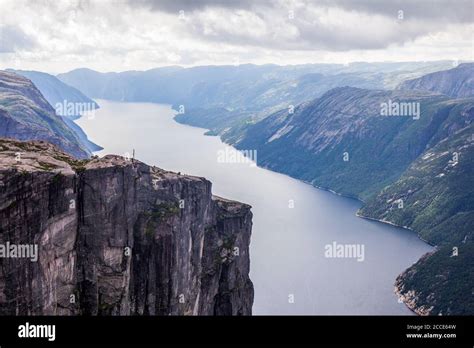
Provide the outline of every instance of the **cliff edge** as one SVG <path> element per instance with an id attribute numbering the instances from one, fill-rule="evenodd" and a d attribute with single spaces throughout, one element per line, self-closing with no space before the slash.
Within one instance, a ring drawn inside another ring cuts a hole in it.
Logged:
<path id="1" fill-rule="evenodd" d="M 253 286 L 249 276 L 249 249 L 252 220 L 252 214 L 248 205 L 219 198 L 211 194 L 211 183 L 203 178 L 181 175 L 150 166 L 138 161 L 110 155 L 89 160 L 76 160 L 45 141 L 22 142 L 0 138 L 0 244 L 5 252 L 0 259 L 0 315 L 250 315 L 253 301 Z M 21 255 L 20 251 L 34 250 L 37 246 L 37 260 Z"/>

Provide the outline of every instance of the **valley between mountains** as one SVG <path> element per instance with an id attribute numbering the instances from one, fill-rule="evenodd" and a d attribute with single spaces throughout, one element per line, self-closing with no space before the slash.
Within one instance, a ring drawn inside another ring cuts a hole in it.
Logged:
<path id="1" fill-rule="evenodd" d="M 140 72 L 104 73 L 81 69 L 54 76 L 35 72 L 13 71 L 0 72 L 1 188 L 1 238 L 19 243 L 40 243 L 40 262 L 1 260 L 0 299 L 2 314 L 147 314 L 248 315 L 252 313 L 253 286 L 249 277 L 252 216 L 248 205 L 212 196 L 210 182 L 204 179 L 169 172 L 118 156 L 90 157 L 99 149 L 73 121 L 78 115 L 58 115 L 52 107 L 66 98 L 76 102 L 89 102 L 101 107 L 89 98 L 136 102 L 169 103 L 177 110 L 176 122 L 205 128 L 239 150 L 257 151 L 257 165 L 362 201 L 358 216 L 410 229 L 435 248 L 393 280 L 396 293 L 411 310 L 420 315 L 472 315 L 474 311 L 474 63 L 427 62 L 423 63 L 391 63 L 317 64 L 298 66 L 253 65 L 191 68 L 169 67 Z M 381 113 L 382 104 L 403 106 L 389 116 Z M 69 301 L 72 293 L 80 300 L 73 306 Z M 128 246 L 134 250 L 131 257 L 123 253 Z"/>

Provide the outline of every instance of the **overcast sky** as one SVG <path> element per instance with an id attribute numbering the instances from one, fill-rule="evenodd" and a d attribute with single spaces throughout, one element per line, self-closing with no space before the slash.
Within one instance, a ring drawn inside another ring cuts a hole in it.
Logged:
<path id="1" fill-rule="evenodd" d="M 474 43 L 474 0 L 443 1 L 439 0 L 267 0 L 100 0 L 92 1 L 70 0 L 0 0 L 0 68 L 30 69 L 58 73 L 81 67 L 86 67 L 101 71 L 143 70 L 161 66 L 174 65 L 188 66 L 199 65 L 255 63 L 255 64 L 345 63 L 356 61 L 414 61 L 447 59 L 460 60 L 473 60 Z"/>

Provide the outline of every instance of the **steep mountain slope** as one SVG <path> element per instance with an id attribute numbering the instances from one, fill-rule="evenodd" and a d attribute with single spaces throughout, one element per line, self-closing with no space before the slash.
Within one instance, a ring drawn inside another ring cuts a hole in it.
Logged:
<path id="1" fill-rule="evenodd" d="M 14 138 L 20 140 L 44 140 L 56 145 L 68 153 L 80 158 L 85 158 L 89 156 L 90 152 L 71 128 L 69 128 L 61 117 L 56 115 L 55 111 L 31 81 L 19 75 L 9 72 L 0 71 L 0 137 L 5 137 Z"/>
<path id="2" fill-rule="evenodd" d="M 414 79 L 403 82 L 399 87 L 399 89 L 406 90 L 419 90 L 430 91 L 439 93 L 456 98 L 474 97 L 474 63 L 463 63 L 454 68 L 449 70 L 436 72 Z"/>
<path id="3" fill-rule="evenodd" d="M 249 250 L 252 216 L 248 205 L 211 196 L 211 183 L 203 178 L 181 175 L 117 156 L 110 155 L 100 159 L 77 161 L 46 142 L 20 142 L 1 139 L 0 144 L 0 244 L 37 246 L 37 259 L 0 257 L 0 314 L 13 315 L 250 315 L 253 299 L 253 285 L 249 278 Z M 15 153 L 20 151 L 24 153 L 20 162 L 16 161 Z"/>
<path id="4" fill-rule="evenodd" d="M 474 125 L 470 124 L 439 142 L 436 146 L 430 148 L 414 161 L 399 179 L 366 202 L 365 206 L 361 210 L 361 214 L 370 217 L 390 221 L 398 225 L 410 227 L 418 232 L 422 238 L 433 244 L 440 245 L 447 243 L 455 245 L 472 238 L 472 226 L 466 223 L 474 220 L 474 200 L 472 196 L 474 188 Z M 474 109 L 470 108 L 471 118 L 470 123 L 474 118 Z M 403 201 L 402 207 L 398 207 L 399 200 Z"/>
<path id="5" fill-rule="evenodd" d="M 474 98 L 450 99 L 444 95 L 412 91 L 375 91 L 347 87 L 334 89 L 314 101 L 300 105 L 292 113 L 282 110 L 253 125 L 248 125 L 237 132 L 229 131 L 222 137 L 242 150 L 258 150 L 258 164 L 346 195 L 365 200 L 359 215 L 412 229 L 424 239 L 438 247 L 434 253 L 426 256 L 397 278 L 397 291 L 410 308 L 420 314 L 473 314 L 474 268 L 473 244 L 474 208 Z M 400 103 L 414 103 L 419 106 L 419 116 L 416 112 L 401 116 L 388 116 L 383 113 L 384 104 L 403 105 Z M 452 257 L 454 247 L 460 255 Z"/>
<path id="6" fill-rule="evenodd" d="M 300 105 L 291 113 L 286 109 L 272 115 L 254 125 L 250 125 L 234 139 L 226 135 L 222 137 L 241 149 L 254 149 L 258 151 L 259 165 L 294 176 L 318 186 L 327 188 L 349 196 L 365 199 L 399 177 L 404 170 L 427 148 L 443 138 L 453 129 L 460 129 L 466 120 L 462 113 L 465 108 L 471 107 L 473 101 L 449 101 L 447 97 L 420 93 L 397 91 L 377 91 L 347 87 L 334 89 L 312 102 Z M 419 108 L 419 115 L 391 116 L 383 116 L 381 107 L 384 103 L 396 105 L 407 103 L 414 106 L 412 112 Z"/>
<path id="7" fill-rule="evenodd" d="M 471 300 L 474 288 L 474 124 L 470 124 L 474 116 L 474 110 L 471 109 L 469 125 L 457 131 L 428 150 L 412 164 L 404 174 L 394 183 L 388 186 L 377 195 L 370 199 L 360 211 L 361 215 L 407 227 L 418 232 L 421 237 L 431 243 L 440 246 L 433 254 L 423 258 L 397 278 L 398 292 L 411 307 L 420 314 L 474 314 L 474 301 Z"/>
<path id="8" fill-rule="evenodd" d="M 7 71 L 13 72 L 17 74 L 25 77 L 31 80 L 48 102 L 54 108 L 57 115 L 62 117 L 67 126 L 73 130 L 81 142 L 90 152 L 99 151 L 102 147 L 90 141 L 84 132 L 73 120 L 78 118 L 82 115 L 76 113 L 74 108 L 69 107 L 71 104 L 76 105 L 80 104 L 80 109 L 90 111 L 99 108 L 99 105 L 94 101 L 75 88 L 67 85 L 54 76 L 45 73 L 34 71 L 15 70 L 9 69 Z M 59 103 L 62 107 L 57 107 Z"/>
<path id="9" fill-rule="evenodd" d="M 90 105 L 95 109 L 99 107 L 97 103 L 85 95 L 77 89 L 64 83 L 54 76 L 46 73 L 34 71 L 16 70 L 10 69 L 6 70 L 25 77 L 33 82 L 33 83 L 41 92 L 41 93 L 51 106 L 57 111 L 55 107 L 56 104 L 71 103 L 81 103 Z M 60 116 L 78 117 L 81 115 L 69 115 L 65 113 Z"/>

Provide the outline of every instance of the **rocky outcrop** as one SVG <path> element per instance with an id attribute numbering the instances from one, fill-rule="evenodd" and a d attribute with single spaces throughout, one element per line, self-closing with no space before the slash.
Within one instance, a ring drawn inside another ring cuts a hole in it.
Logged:
<path id="1" fill-rule="evenodd" d="M 75 160 L 45 142 L 19 142 L 2 139 L 0 157 L 0 244 L 38 245 L 38 262 L 25 258 L 0 258 L 0 314 L 8 315 L 250 315 L 253 301 L 253 285 L 249 278 L 249 248 L 252 220 L 250 206 L 211 195 L 211 183 L 203 178 L 182 175 L 170 172 L 133 160 L 111 155 L 84 161 Z"/>

